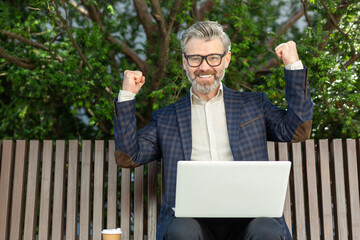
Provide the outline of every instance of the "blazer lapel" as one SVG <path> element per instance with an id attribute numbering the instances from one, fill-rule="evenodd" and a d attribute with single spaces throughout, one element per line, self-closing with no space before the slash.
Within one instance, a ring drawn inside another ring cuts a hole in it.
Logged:
<path id="1" fill-rule="evenodd" d="M 242 103 L 241 99 L 240 94 L 237 94 L 228 88 L 224 86 L 224 100 L 227 123 L 227 126 L 229 138 L 230 146 L 233 154 L 234 160 L 239 160 L 240 153 L 239 150 L 240 150 L 238 146 L 239 142 L 239 137 L 240 115 L 240 110 L 242 107 Z"/>
<path id="2" fill-rule="evenodd" d="M 177 102 L 175 104 L 176 111 L 177 117 L 177 121 L 178 121 L 182 145 L 185 159 L 183 160 L 190 160 L 191 156 L 192 144 L 191 120 L 191 109 L 190 94 L 187 94 L 187 95 Z"/>

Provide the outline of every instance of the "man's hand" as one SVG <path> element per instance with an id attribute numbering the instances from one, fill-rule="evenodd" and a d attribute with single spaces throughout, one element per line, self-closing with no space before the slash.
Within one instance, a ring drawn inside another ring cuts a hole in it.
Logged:
<path id="1" fill-rule="evenodd" d="M 145 82 L 145 78 L 142 73 L 141 71 L 132 71 L 126 70 L 124 73 L 124 78 L 123 82 L 122 89 L 123 90 L 129 91 L 135 94 L 137 94 Z"/>
<path id="2" fill-rule="evenodd" d="M 294 41 L 288 41 L 288 42 L 278 45 L 275 49 L 276 54 L 278 58 L 282 59 L 283 62 L 285 66 L 293 63 L 299 60 L 298 51 L 297 53 L 296 44 Z"/>

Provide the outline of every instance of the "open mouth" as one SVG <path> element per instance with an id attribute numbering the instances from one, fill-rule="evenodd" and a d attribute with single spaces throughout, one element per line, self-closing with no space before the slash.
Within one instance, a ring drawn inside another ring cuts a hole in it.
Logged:
<path id="1" fill-rule="evenodd" d="M 209 78 L 213 75 L 197 75 L 201 78 Z"/>
<path id="2" fill-rule="evenodd" d="M 209 79 L 215 76 L 215 71 L 211 70 L 204 71 L 200 70 L 196 70 L 194 73 L 195 76 L 200 79 Z"/>

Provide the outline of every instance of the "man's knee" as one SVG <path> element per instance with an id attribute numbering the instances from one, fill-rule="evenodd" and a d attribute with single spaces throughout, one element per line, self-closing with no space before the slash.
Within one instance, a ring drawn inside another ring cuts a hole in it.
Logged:
<path id="1" fill-rule="evenodd" d="M 264 240 L 280 240 L 285 239 L 283 228 L 279 222 L 274 219 L 270 218 L 257 218 L 253 220 L 248 224 L 248 225 L 245 232 L 245 238 L 243 239 L 250 240 L 255 240 L 259 239 Z"/>
<path id="2" fill-rule="evenodd" d="M 169 222 L 166 228 L 165 233 L 165 240 L 179 240 L 202 239 L 202 233 L 200 224 L 195 219 L 189 218 L 175 218 Z"/>

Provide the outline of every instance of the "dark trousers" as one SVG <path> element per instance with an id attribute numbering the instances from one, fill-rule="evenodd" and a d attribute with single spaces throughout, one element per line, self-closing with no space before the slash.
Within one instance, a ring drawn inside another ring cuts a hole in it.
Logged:
<path id="1" fill-rule="evenodd" d="M 219 240 L 269 240 L 280 240 L 285 239 L 285 231 L 279 222 L 274 219 L 270 218 L 240 219 L 235 219 L 231 218 L 223 219 L 193 218 L 176 218 L 174 217 L 168 224 L 165 231 L 165 240 Z"/>

